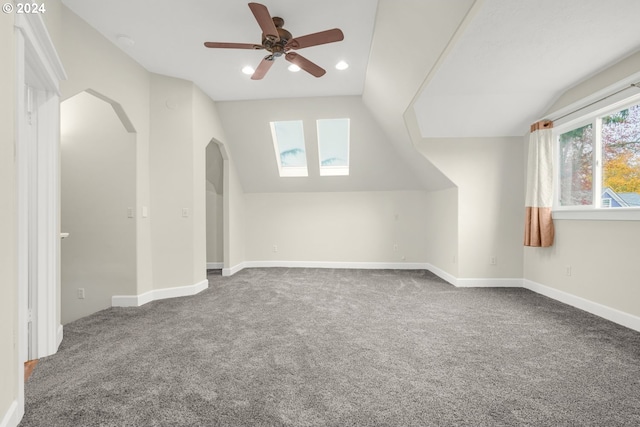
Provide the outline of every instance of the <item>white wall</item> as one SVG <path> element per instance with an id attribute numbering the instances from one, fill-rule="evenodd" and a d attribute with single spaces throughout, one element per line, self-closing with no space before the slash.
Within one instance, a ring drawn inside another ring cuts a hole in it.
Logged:
<path id="1" fill-rule="evenodd" d="M 527 280 L 636 316 L 640 316 L 640 264 L 637 259 L 640 252 L 640 221 L 622 221 L 554 220 L 556 231 L 554 247 L 546 248 L 524 248 L 524 276 Z M 551 109 L 549 113 L 572 104 L 638 72 L 640 68 L 640 52 L 622 61 L 574 87 L 561 96 Z M 566 276 L 566 265 L 571 265 L 571 276 Z"/>
<path id="2" fill-rule="evenodd" d="M 339 97 L 300 98 L 226 102 L 218 103 L 218 107 L 233 158 L 237 166 L 243 189 L 248 193 L 260 192 L 264 193 L 322 191 L 364 191 L 421 190 L 422 186 L 394 148 L 359 96 L 343 96 Z M 316 119 L 350 118 L 350 176 L 320 177 Z M 299 120 L 303 121 L 307 161 L 309 176 L 295 179 L 282 179 L 279 175 L 270 126 L 270 121 Z"/>
<path id="3" fill-rule="evenodd" d="M 142 206 L 150 206 L 149 174 L 150 76 L 148 72 L 66 7 L 62 6 L 61 15 L 62 25 L 60 43 L 57 47 L 69 79 L 61 83 L 62 98 L 65 99 L 85 90 L 92 89 L 120 104 L 135 128 L 136 138 L 136 231 L 137 293 L 141 294 L 153 288 L 151 249 L 150 218 L 141 218 Z"/>
<path id="4" fill-rule="evenodd" d="M 458 232 L 458 188 L 451 188 L 427 193 L 428 215 L 426 223 L 427 231 L 426 230 L 427 239 L 426 258 L 434 270 L 439 269 L 438 273 L 443 272 L 454 277 L 458 277 L 458 264 L 459 250 L 458 243 L 459 239 Z"/>
<path id="5" fill-rule="evenodd" d="M 193 266 L 195 255 L 194 237 L 195 217 L 195 203 L 193 190 L 194 152 L 192 117 L 192 83 L 184 80 L 151 74 L 151 142 L 150 147 L 151 217 L 154 289 L 192 285 L 204 279 L 206 268 L 203 260 L 200 273 L 196 278 Z M 183 210 L 187 210 L 187 214 L 183 217 Z M 204 187 L 204 174 L 201 185 Z"/>
<path id="6" fill-rule="evenodd" d="M 245 195 L 234 163 L 230 160 L 225 159 L 224 166 L 224 179 L 225 185 L 223 193 L 224 241 L 224 274 L 228 274 L 232 272 L 246 260 L 245 255 L 245 229 L 246 225 L 245 216 Z"/>
<path id="7" fill-rule="evenodd" d="M 415 171 L 422 188 L 432 190 L 438 190 L 452 187 L 450 180 L 430 162 L 422 156 L 417 156 L 411 144 L 411 140 L 403 119 L 403 115 L 429 74 L 437 65 L 450 40 L 454 37 L 466 15 L 475 2 L 471 0 L 438 0 L 402 2 L 400 8 L 398 0 L 379 0 L 371 50 L 362 98 L 364 102 L 396 151 L 403 160 L 405 165 Z M 403 43 L 398 40 L 414 41 L 414 43 Z M 421 45 L 417 49 L 415 43 Z"/>
<path id="8" fill-rule="evenodd" d="M 215 103 L 190 82 L 151 74 L 63 5 L 61 9 L 60 54 L 70 79 L 62 85 L 63 98 L 68 98 L 87 89 L 94 90 L 118 104 L 130 120 L 136 134 L 135 153 L 135 211 L 136 237 L 135 241 L 136 287 L 123 295 L 140 295 L 156 289 L 194 285 L 206 280 L 206 220 L 205 147 L 213 139 L 225 141 Z M 224 235 L 239 236 L 237 245 L 226 239 L 225 256 L 233 257 L 238 263 L 243 261 L 242 188 L 238 181 L 232 158 L 227 154 L 225 161 L 225 172 L 230 177 L 224 182 L 232 191 L 225 191 L 223 204 L 226 213 L 233 212 L 237 217 L 225 219 Z M 148 217 L 142 217 L 143 208 L 148 208 Z M 182 215 L 183 207 L 188 210 L 188 217 Z"/>
<path id="9" fill-rule="evenodd" d="M 110 104 L 83 91 L 61 103 L 61 230 L 71 235 L 61 243 L 62 299 L 62 323 L 64 324 L 111 306 L 111 296 L 116 295 L 136 295 L 136 219 L 128 217 L 128 209 L 135 209 L 136 197 L 135 191 L 136 173 L 136 135 L 127 131 Z M 80 287 L 85 290 L 85 299 L 78 298 L 77 292 Z"/>
<path id="10" fill-rule="evenodd" d="M 369 263 L 426 263 L 428 204 L 427 192 L 419 191 L 391 191 L 385 192 L 285 193 L 245 194 L 246 214 L 246 261 L 277 261 Z"/>
<path id="11" fill-rule="evenodd" d="M 206 278 L 206 263 L 211 260 L 207 259 L 208 249 L 207 234 L 209 230 L 207 223 L 210 219 L 208 215 L 209 211 L 207 207 L 208 202 L 206 185 L 207 179 L 207 147 L 218 148 L 219 156 L 215 167 L 223 171 L 218 170 L 218 177 L 224 174 L 224 168 L 233 161 L 225 144 L 227 140 L 221 122 L 216 104 L 196 86 L 192 85 L 193 136 L 194 140 L 193 162 L 194 166 L 193 173 L 193 193 L 196 218 L 193 231 L 196 249 L 195 248 L 196 257 L 193 261 L 194 274 Z M 224 200 L 216 196 L 216 246 L 219 262 L 223 262 L 223 250 L 218 247 L 222 244 L 229 244 L 222 237 L 222 228 L 224 224 L 222 213 Z M 235 203 L 237 199 L 242 197 L 241 192 L 231 194 L 226 203 Z M 223 193 L 227 191 L 225 182 L 222 178 L 222 185 L 219 191 Z M 222 150 L 226 152 L 222 157 Z"/>
<path id="12" fill-rule="evenodd" d="M 523 264 L 524 184 L 523 158 L 525 154 L 523 137 L 487 138 L 460 138 L 426 139 L 419 136 L 413 112 L 409 112 L 405 117 L 417 149 L 453 181 L 458 189 L 457 213 L 458 223 L 458 279 L 520 279 L 523 275 Z M 494 266 L 490 262 L 492 256 L 498 261 Z M 447 254 L 452 263 L 453 254 Z"/>
<path id="13" fill-rule="evenodd" d="M 14 23 L 13 14 L 4 14 L 0 15 L 0 59 L 3 65 L 0 69 L 0 197 L 2 201 L 0 205 L 0 272 L 0 382 L 0 423 L 11 406 L 18 398 L 18 376 L 23 373 L 18 371 L 18 318 L 17 313 L 18 303 L 16 261 L 16 228 L 17 224 L 15 198 L 16 181 L 15 180 L 16 166 L 14 158 L 15 94 L 15 80 Z"/>
<path id="14" fill-rule="evenodd" d="M 554 220 L 556 233 L 554 246 L 547 248 L 525 248 L 525 260 L 524 277 L 528 280 L 636 316 L 640 317 L 640 264 L 637 259 L 640 252 L 640 221 L 588 221 Z M 566 276 L 566 266 L 571 266 L 571 276 Z"/>
<path id="15" fill-rule="evenodd" d="M 206 147 L 213 140 L 225 142 L 225 138 L 217 113 L 216 104 L 191 82 L 175 78 L 151 74 L 151 143 L 150 147 L 151 205 L 153 249 L 154 289 L 194 285 L 206 280 L 206 253 L 207 249 L 206 210 Z M 242 188 L 233 188 L 228 195 L 225 187 L 225 199 L 232 207 L 242 196 Z M 224 169 L 231 169 L 232 160 L 227 154 Z"/>

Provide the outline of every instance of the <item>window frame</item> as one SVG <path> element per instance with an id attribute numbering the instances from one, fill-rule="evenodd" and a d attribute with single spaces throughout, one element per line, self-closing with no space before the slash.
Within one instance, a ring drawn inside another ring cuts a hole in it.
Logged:
<path id="1" fill-rule="evenodd" d="M 552 131 L 555 168 L 554 169 L 554 197 L 552 209 L 553 219 L 588 220 L 640 220 L 640 207 L 618 207 L 614 208 L 602 206 L 602 146 L 601 135 L 602 117 L 618 112 L 623 109 L 640 104 L 640 93 L 617 101 L 609 103 L 580 116 L 576 117 L 572 115 L 563 121 L 557 120 Z M 592 157 L 593 177 L 593 184 L 592 188 L 593 198 L 593 204 L 589 205 L 561 206 L 560 201 L 560 163 L 561 165 L 560 135 L 592 123 L 594 136 Z"/>

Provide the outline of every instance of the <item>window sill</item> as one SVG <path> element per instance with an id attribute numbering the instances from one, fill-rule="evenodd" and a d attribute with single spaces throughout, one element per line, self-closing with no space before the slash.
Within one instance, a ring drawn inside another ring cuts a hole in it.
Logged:
<path id="1" fill-rule="evenodd" d="M 552 215 L 553 219 L 558 220 L 601 220 L 614 221 L 618 220 L 625 221 L 640 221 L 640 208 L 611 208 L 609 209 L 592 209 L 570 210 L 553 210 Z"/>

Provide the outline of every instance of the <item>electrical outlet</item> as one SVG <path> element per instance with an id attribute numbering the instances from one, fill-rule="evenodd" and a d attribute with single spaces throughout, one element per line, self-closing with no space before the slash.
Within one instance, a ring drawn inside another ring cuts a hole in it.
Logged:
<path id="1" fill-rule="evenodd" d="M 85 299 L 85 289 L 83 288 L 78 288 L 77 291 L 77 298 L 80 299 Z"/>
<path id="2" fill-rule="evenodd" d="M 189 217 L 189 209 L 187 208 L 182 208 L 182 217 L 186 218 Z"/>
<path id="3" fill-rule="evenodd" d="M 130 207 L 128 207 L 127 210 L 127 214 L 128 218 L 134 218 L 134 208 Z"/>
<path id="4" fill-rule="evenodd" d="M 572 274 L 572 269 L 571 265 L 566 265 L 565 268 L 565 272 L 566 276 L 571 276 Z"/>
<path id="5" fill-rule="evenodd" d="M 397 243 L 393 245 L 393 251 L 398 251 L 398 245 Z"/>
<path id="6" fill-rule="evenodd" d="M 274 253 L 278 252 L 278 247 L 277 245 L 273 245 L 273 248 L 272 249 Z"/>
<path id="7" fill-rule="evenodd" d="M 490 264 L 493 265 L 497 265 L 497 257 L 495 256 L 491 256 L 490 259 Z"/>

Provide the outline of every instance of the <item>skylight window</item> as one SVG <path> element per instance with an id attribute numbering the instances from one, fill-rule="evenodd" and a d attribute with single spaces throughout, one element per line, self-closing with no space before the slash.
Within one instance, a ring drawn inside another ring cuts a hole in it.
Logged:
<path id="1" fill-rule="evenodd" d="M 280 177 L 304 177 L 308 176 L 307 163 L 305 148 L 303 121 L 277 121 L 275 122 L 270 122 L 275 153 Z"/>
<path id="2" fill-rule="evenodd" d="M 339 119 L 325 119 L 317 120 L 318 145 L 320 165 L 320 176 L 344 176 L 349 175 L 349 152 L 350 130 L 350 120 L 347 118 Z"/>

